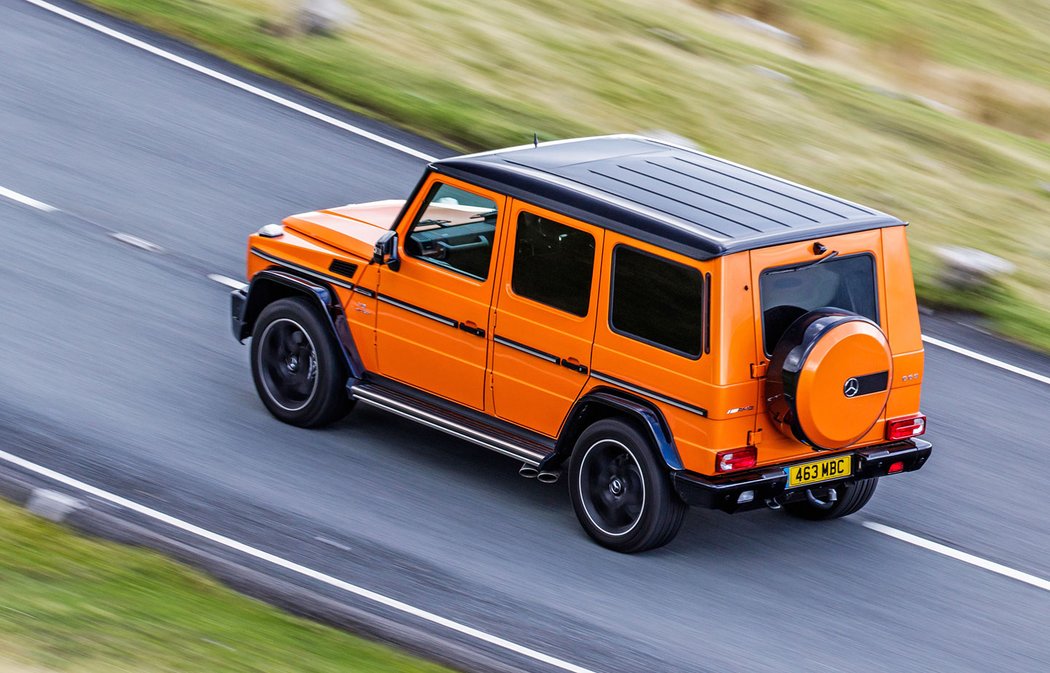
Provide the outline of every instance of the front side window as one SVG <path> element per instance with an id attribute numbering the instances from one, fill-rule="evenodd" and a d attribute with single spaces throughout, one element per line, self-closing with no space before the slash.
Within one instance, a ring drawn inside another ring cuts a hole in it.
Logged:
<path id="1" fill-rule="evenodd" d="M 850 311 L 878 322 L 876 277 L 874 256 L 867 253 L 829 259 L 820 262 L 769 269 L 762 272 L 759 285 L 762 310 L 764 346 L 768 357 L 783 334 L 796 319 L 814 309 L 828 307 Z"/>
<path id="2" fill-rule="evenodd" d="M 517 295 L 581 317 L 586 316 L 589 306 L 595 254 L 595 239 L 591 234 L 527 212 L 522 212 L 518 219 L 515 241 L 512 281 L 512 289 Z"/>
<path id="3" fill-rule="evenodd" d="M 447 184 L 435 183 L 408 233 L 405 243 L 406 254 L 481 280 L 487 279 L 493 250 L 498 212 L 496 203 L 490 199 Z"/>
<path id="4" fill-rule="evenodd" d="M 614 331 L 694 359 L 700 357 L 703 340 L 703 305 L 701 272 L 697 269 L 629 247 L 621 245 L 616 247 L 613 254 L 613 279 L 610 303 L 610 323 Z"/>

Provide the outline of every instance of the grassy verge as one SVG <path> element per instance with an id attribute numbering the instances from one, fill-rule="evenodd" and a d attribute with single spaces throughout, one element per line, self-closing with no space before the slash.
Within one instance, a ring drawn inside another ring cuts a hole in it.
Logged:
<path id="1" fill-rule="evenodd" d="M 1046 115 L 1019 107 L 1024 100 L 1050 101 L 1050 77 L 1032 75 L 1030 68 L 1050 47 L 1018 3 L 1002 0 L 966 4 L 974 11 L 954 12 L 951 0 L 930 0 L 917 16 L 908 2 L 844 3 L 834 0 L 797 0 L 790 16 L 782 8 L 773 16 L 806 38 L 795 47 L 741 27 L 716 9 L 784 4 L 753 0 L 477 0 L 469 4 L 450 0 L 351 0 L 359 16 L 350 28 L 328 37 L 286 31 L 293 3 L 274 0 L 89 0 L 101 8 L 180 37 L 254 69 L 298 85 L 337 102 L 464 149 L 490 148 L 526 142 L 536 130 L 542 139 L 662 128 L 692 139 L 708 151 L 876 206 L 909 220 L 919 290 L 926 301 L 983 313 L 1005 334 L 1050 350 L 1050 156 L 1041 125 Z M 1019 269 L 989 300 L 954 294 L 937 287 L 936 245 L 969 245 L 1010 259 Z M 948 110 L 925 98 L 931 91 L 966 109 Z M 968 108 L 974 86 L 983 87 L 974 111 Z M 984 46 L 967 51 L 967 35 Z M 943 20 L 915 23 L 931 12 Z"/>
<path id="2" fill-rule="evenodd" d="M 299 672 L 438 673 L 447 669 L 402 655 L 385 647 L 283 613 L 224 588 L 204 576 L 149 552 L 79 537 L 58 526 L 42 521 L 0 500 L 0 671 L 134 671 L 145 673 L 165 671 L 252 672 Z"/>

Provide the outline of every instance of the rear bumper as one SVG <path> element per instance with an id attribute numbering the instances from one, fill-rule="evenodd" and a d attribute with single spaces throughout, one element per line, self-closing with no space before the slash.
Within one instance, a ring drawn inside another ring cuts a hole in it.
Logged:
<path id="1" fill-rule="evenodd" d="M 770 466 L 726 476 L 706 476 L 686 471 L 674 471 L 671 476 L 674 488 L 683 501 L 692 506 L 722 510 L 731 513 L 765 506 L 768 499 L 783 503 L 805 495 L 806 487 L 785 490 L 787 479 L 787 469 L 793 465 L 836 454 L 814 454 L 813 458 L 779 466 Z M 918 470 L 927 461 L 933 446 L 923 439 L 910 439 L 904 441 L 867 447 L 850 452 L 855 456 L 853 474 L 847 478 L 819 483 L 813 486 L 823 488 L 853 480 L 887 475 L 891 464 L 900 461 L 904 463 L 903 473 Z"/>

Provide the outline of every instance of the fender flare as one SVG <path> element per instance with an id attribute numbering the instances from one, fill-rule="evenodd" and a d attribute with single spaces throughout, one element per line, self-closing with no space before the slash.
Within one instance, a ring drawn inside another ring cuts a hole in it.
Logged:
<path id="1" fill-rule="evenodd" d="M 539 470 L 555 466 L 565 461 L 572 452 L 576 441 L 585 428 L 595 421 L 612 416 L 626 416 L 640 425 L 652 438 L 657 449 L 669 469 L 677 471 L 684 468 L 672 435 L 663 414 L 652 404 L 640 398 L 613 388 L 598 387 L 578 399 L 567 417 L 557 441 L 555 449 L 539 466 Z"/>
<path id="2" fill-rule="evenodd" d="M 282 269 L 267 269 L 256 273 L 247 289 L 234 290 L 232 294 L 233 311 L 232 316 L 234 336 L 242 342 L 252 334 L 256 320 L 264 308 L 275 300 L 291 296 L 303 296 L 312 300 L 320 311 L 340 346 L 352 377 L 359 380 L 364 377 L 365 371 L 352 335 L 349 329 L 341 302 L 335 292 L 329 287 Z"/>

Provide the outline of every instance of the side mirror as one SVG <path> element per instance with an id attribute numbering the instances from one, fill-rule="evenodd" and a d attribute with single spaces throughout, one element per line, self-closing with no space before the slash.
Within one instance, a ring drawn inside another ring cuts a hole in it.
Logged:
<path id="1" fill-rule="evenodd" d="M 400 259 L 398 253 L 398 236 L 396 230 L 391 230 L 382 234 L 374 245 L 372 261 L 374 263 L 388 266 L 392 271 L 397 271 L 400 265 Z"/>

